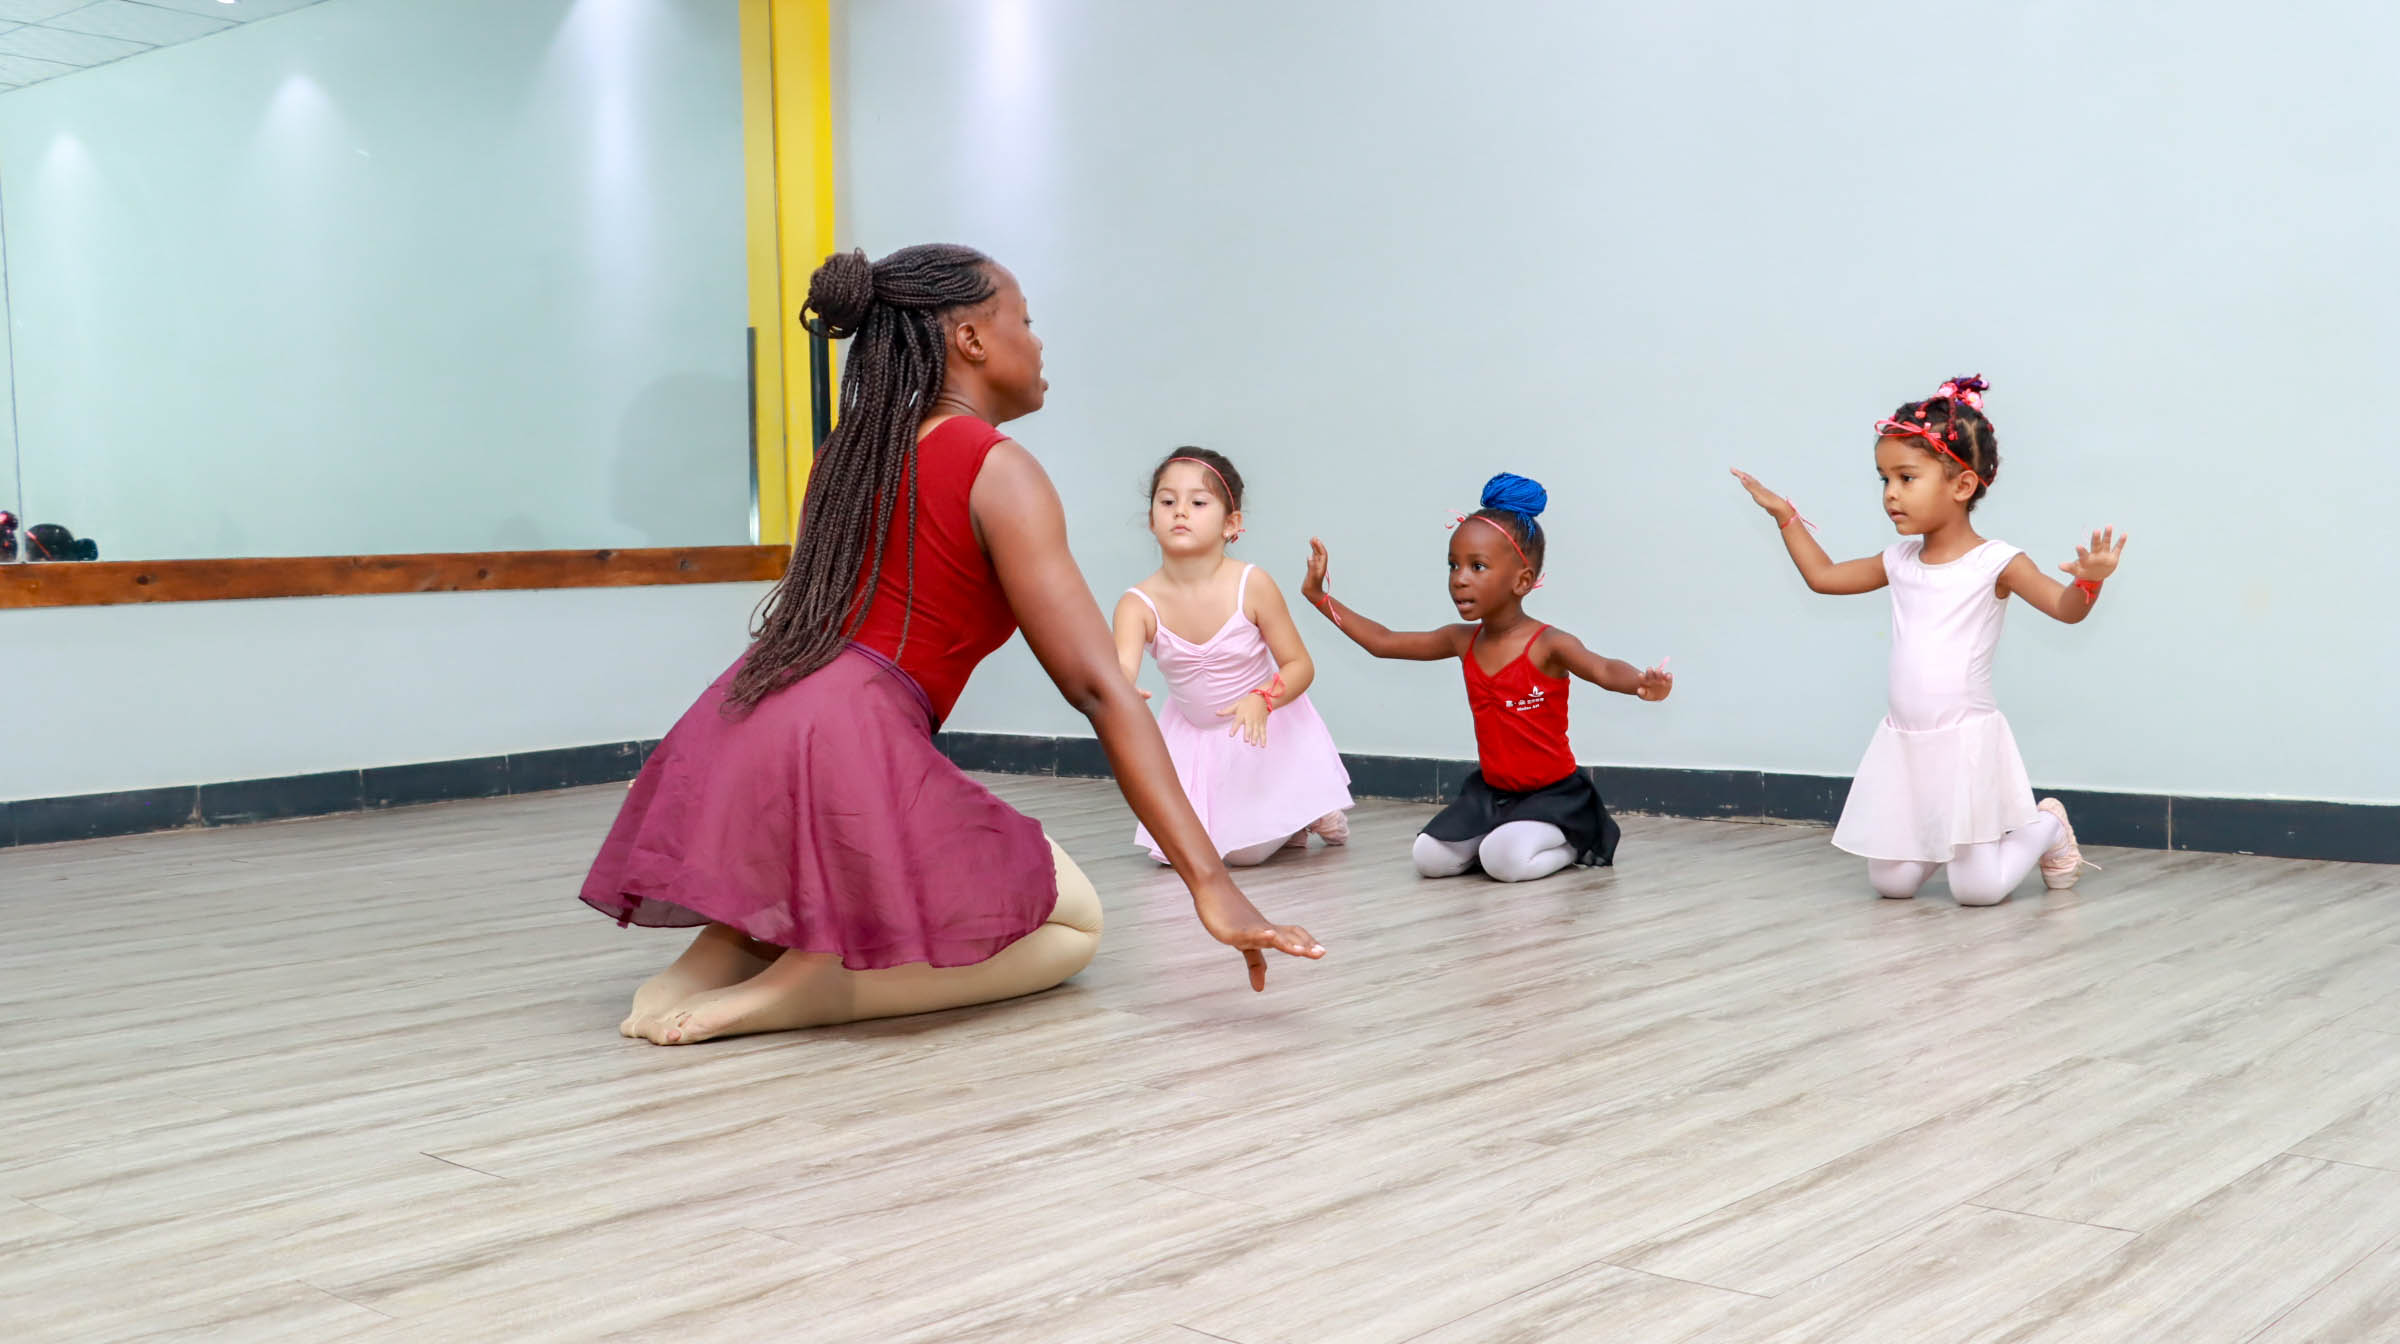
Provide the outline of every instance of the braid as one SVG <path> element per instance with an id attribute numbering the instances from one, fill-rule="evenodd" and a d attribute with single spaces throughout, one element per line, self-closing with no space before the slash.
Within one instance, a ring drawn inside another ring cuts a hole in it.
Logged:
<path id="1" fill-rule="evenodd" d="M 862 626 L 877 595 L 894 516 L 905 517 L 909 607 L 903 610 L 902 645 L 913 613 L 914 558 L 918 491 L 918 428 L 944 385 L 948 314 L 987 301 L 998 288 L 988 257 L 952 244 L 903 248 L 870 266 L 862 251 L 834 254 L 813 274 L 806 307 L 818 316 L 810 328 L 834 338 L 856 336 L 841 377 L 838 421 L 812 466 L 798 537 L 785 575 L 763 604 L 749 651 L 727 692 L 729 706 L 747 707 L 832 662 Z"/>

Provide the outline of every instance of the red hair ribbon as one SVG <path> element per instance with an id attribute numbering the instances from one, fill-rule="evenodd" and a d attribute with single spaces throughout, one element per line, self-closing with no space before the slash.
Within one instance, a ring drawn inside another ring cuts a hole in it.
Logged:
<path id="1" fill-rule="evenodd" d="M 1977 469 L 1950 446 L 1957 440 L 1954 409 L 1944 428 L 1938 431 L 1923 419 L 1913 424 L 1886 417 L 1875 421 L 1875 428 L 1879 435 L 1886 437 L 1914 437 L 1920 439 L 1925 446 L 1946 456 L 1968 473 L 1981 476 Z M 1971 384 L 1980 384 L 1984 381 L 1979 376 L 1945 381 L 1929 401 L 1942 400 L 1980 410 L 1982 406 L 1981 389 Z M 1925 415 L 1921 404 L 1918 415 Z"/>
<path id="2" fill-rule="evenodd" d="M 1925 446 L 1949 458 L 1970 474 L 1975 472 L 1973 466 L 1949 445 L 1949 435 L 1925 423 L 1909 423 L 1887 418 L 1876 420 L 1875 428 L 1879 435 L 1886 437 L 1913 437 L 1921 439 Z"/>

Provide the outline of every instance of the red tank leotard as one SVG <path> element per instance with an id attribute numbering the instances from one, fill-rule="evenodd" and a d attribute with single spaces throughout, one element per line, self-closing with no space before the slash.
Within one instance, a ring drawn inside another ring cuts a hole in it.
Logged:
<path id="1" fill-rule="evenodd" d="M 1556 783 L 1578 769 L 1568 738 L 1569 679 L 1544 675 L 1532 661 L 1531 649 L 1546 625 L 1537 630 L 1518 656 L 1493 675 L 1482 672 L 1473 650 L 1481 638 L 1481 627 L 1462 658 L 1467 694 L 1473 718 L 1481 772 L 1493 789 L 1515 793 L 1528 792 Z"/>
<path id="2" fill-rule="evenodd" d="M 914 584 L 912 601 L 906 519 L 895 517 L 886 545 L 879 588 L 854 641 L 891 659 L 923 689 L 938 721 L 948 717 L 975 666 L 1009 639 L 1019 627 L 991 562 L 976 539 L 969 495 L 991 447 L 1007 438 L 1000 430 L 972 416 L 956 416 L 937 425 L 919 444 Z"/>

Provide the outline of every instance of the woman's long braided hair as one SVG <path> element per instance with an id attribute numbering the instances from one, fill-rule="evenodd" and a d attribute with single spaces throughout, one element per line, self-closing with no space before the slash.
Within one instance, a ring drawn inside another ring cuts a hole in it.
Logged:
<path id="1" fill-rule="evenodd" d="M 841 379 L 838 423 L 814 460 L 798 535 L 785 575 L 763 605 L 748 654 L 727 692 L 729 709 L 754 707 L 761 699 L 827 665 L 848 645 L 875 599 L 895 514 L 904 520 L 908 549 L 908 579 L 913 597 L 919 427 L 945 384 L 948 314 L 989 300 L 998 287 L 990 259 L 970 247 L 934 244 L 903 248 L 870 265 L 862 250 L 833 254 L 812 275 L 807 301 L 811 328 L 835 339 L 855 336 Z"/>

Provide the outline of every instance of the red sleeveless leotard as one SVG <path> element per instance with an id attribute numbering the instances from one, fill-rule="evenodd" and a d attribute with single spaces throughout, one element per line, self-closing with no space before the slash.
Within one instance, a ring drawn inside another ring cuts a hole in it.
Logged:
<path id="1" fill-rule="evenodd" d="M 961 414 L 939 423 L 918 445 L 918 480 L 913 602 L 910 584 L 907 518 L 895 517 L 886 545 L 878 591 L 854 640 L 892 660 L 924 689 L 937 721 L 948 716 L 976 665 L 1016 633 L 1017 624 L 993 566 L 976 539 L 970 507 L 971 490 L 990 449 L 1008 436 L 979 419 Z"/>
<path id="2" fill-rule="evenodd" d="M 1467 694 L 1473 717 L 1480 768 L 1487 783 L 1497 790 L 1514 793 L 1535 791 L 1573 774 L 1578 768 L 1568 739 L 1569 679 L 1544 675 L 1531 660 L 1531 648 L 1546 625 L 1537 630 L 1517 657 L 1495 674 L 1485 674 L 1476 661 L 1474 647 L 1481 637 L 1481 627 L 1462 658 Z"/>

